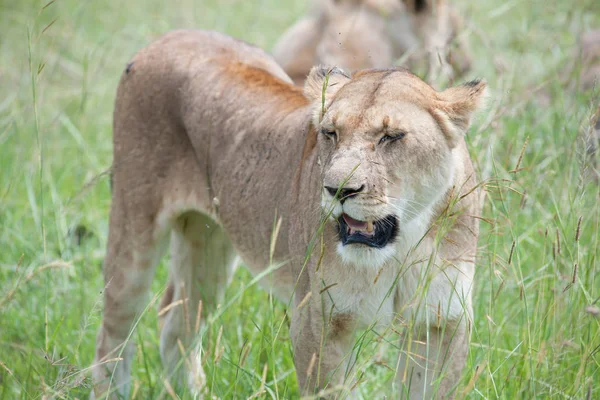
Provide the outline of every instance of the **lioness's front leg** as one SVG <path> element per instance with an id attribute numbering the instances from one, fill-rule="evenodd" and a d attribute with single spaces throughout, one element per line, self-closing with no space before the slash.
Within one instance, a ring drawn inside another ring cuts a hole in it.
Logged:
<path id="1" fill-rule="evenodd" d="M 460 380 L 462 370 L 466 362 L 469 340 L 469 332 L 467 318 L 463 317 L 458 321 L 448 321 L 439 327 L 422 327 L 415 329 L 413 334 L 408 334 L 402 341 L 398 375 L 401 398 L 417 399 L 454 398 L 453 388 Z"/>
<path id="2" fill-rule="evenodd" d="M 296 294 L 297 303 L 301 308 L 293 314 L 291 328 L 291 335 L 294 351 L 294 360 L 299 386 L 302 393 L 306 395 L 320 393 L 319 397 L 338 397 L 344 389 L 341 385 L 345 383 L 344 379 L 347 374 L 347 368 L 352 358 L 352 346 L 351 339 L 355 320 L 351 314 L 332 314 L 332 307 L 324 307 L 328 302 L 321 302 L 321 294 L 302 295 Z M 308 303 L 302 304 L 308 295 Z"/>

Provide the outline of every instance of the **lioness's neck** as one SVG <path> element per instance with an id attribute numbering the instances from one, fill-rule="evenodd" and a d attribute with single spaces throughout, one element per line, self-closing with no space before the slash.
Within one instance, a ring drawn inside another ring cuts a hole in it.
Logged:
<path id="1" fill-rule="evenodd" d="M 302 89 L 292 84 L 291 81 L 287 82 L 261 68 L 241 62 L 232 62 L 227 65 L 224 72 L 226 73 L 229 79 L 229 83 L 236 83 L 243 86 L 255 97 L 254 101 L 272 103 L 274 107 L 273 112 L 286 114 L 296 112 L 307 107 L 309 102 L 304 95 Z"/>
<path id="2" fill-rule="evenodd" d="M 236 91 L 238 96 L 243 97 L 247 96 L 247 104 L 260 105 L 259 109 L 263 112 L 245 113 L 248 118 L 246 122 L 267 136 L 275 136 L 281 139 L 289 135 L 307 134 L 310 127 L 311 113 L 308 100 L 304 95 L 302 89 L 272 74 L 261 68 L 241 62 L 232 62 L 226 66 L 225 71 L 228 78 L 228 85 L 234 84 L 242 90 Z"/>

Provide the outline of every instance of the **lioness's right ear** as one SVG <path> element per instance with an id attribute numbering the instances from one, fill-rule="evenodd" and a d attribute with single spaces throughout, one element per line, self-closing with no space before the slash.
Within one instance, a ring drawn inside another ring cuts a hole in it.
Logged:
<path id="1" fill-rule="evenodd" d="M 311 70 L 306 80 L 304 88 L 304 94 L 307 99 L 316 106 L 316 110 L 317 122 L 319 122 L 330 103 L 335 93 L 351 79 L 344 71 L 336 67 L 315 66 Z"/>

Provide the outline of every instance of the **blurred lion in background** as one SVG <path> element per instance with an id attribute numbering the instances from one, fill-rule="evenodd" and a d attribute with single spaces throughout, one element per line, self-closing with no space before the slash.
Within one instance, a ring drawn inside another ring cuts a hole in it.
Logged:
<path id="1" fill-rule="evenodd" d="M 367 68 L 386 68 L 399 62 L 410 69 L 425 72 L 430 83 L 441 77 L 451 80 L 464 74 L 470 69 L 472 61 L 469 46 L 464 36 L 459 34 L 465 24 L 459 13 L 444 0 L 326 0 L 315 2 L 311 11 L 285 32 L 274 47 L 273 54 L 276 60 L 292 78 L 296 84 L 302 84 L 313 65 L 321 64 L 338 66 L 348 70 L 357 70 Z"/>
<path id="2" fill-rule="evenodd" d="M 600 29 L 595 29 L 584 33 L 580 36 L 578 50 L 578 57 L 573 58 L 580 66 L 578 82 L 579 89 L 584 91 L 593 90 L 599 91 L 600 85 Z M 585 149 L 583 162 L 587 177 L 599 182 L 600 178 L 599 154 L 598 150 L 600 142 L 600 100 L 597 95 L 592 101 L 595 106 L 590 117 L 583 124 L 583 136 Z"/>

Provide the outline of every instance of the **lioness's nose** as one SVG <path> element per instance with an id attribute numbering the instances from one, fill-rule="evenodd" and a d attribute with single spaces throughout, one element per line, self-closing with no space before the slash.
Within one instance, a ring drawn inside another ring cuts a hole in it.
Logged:
<path id="1" fill-rule="evenodd" d="M 338 188 L 331 187 L 327 186 L 325 186 L 325 188 L 331 195 L 335 197 L 336 193 L 337 195 L 338 193 L 340 202 L 343 204 L 345 200 L 351 197 L 356 195 L 364 190 L 364 185 L 360 185 L 362 186 L 358 188 L 351 188 L 347 187 L 339 189 L 339 194 L 338 192 Z"/>

